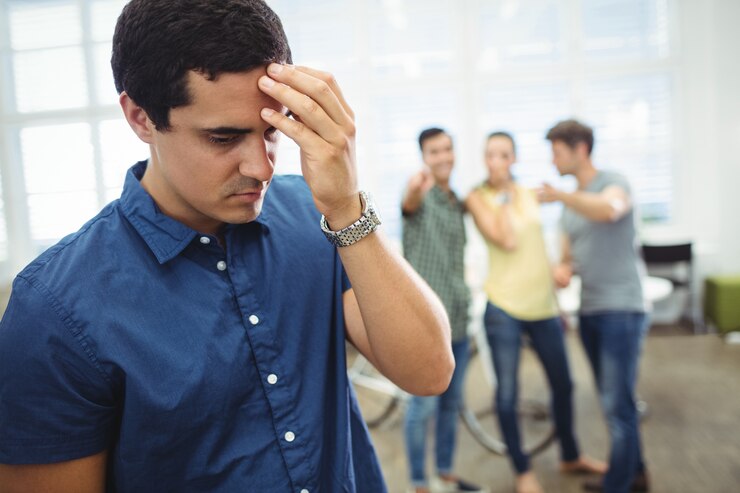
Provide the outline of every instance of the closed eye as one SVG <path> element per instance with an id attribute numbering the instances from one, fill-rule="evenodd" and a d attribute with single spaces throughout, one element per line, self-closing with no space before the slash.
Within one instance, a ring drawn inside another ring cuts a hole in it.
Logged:
<path id="1" fill-rule="evenodd" d="M 207 138 L 209 142 L 217 145 L 227 145 L 235 143 L 243 137 L 243 135 L 233 135 L 225 136 L 211 135 Z"/>

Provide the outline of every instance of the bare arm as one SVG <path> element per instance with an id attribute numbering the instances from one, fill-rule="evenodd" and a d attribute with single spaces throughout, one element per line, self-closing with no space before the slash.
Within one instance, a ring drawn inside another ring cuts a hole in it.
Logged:
<path id="1" fill-rule="evenodd" d="M 566 192 L 556 189 L 546 183 L 538 192 L 539 201 L 547 202 L 561 201 L 563 204 L 591 221 L 602 222 L 616 222 L 629 212 L 632 206 L 629 196 L 622 187 L 615 185 L 609 186 L 599 193 L 588 192 L 584 191 Z"/>
<path id="2" fill-rule="evenodd" d="M 394 250 L 381 232 L 376 231 L 353 245 L 338 249 L 342 262 L 353 286 L 352 291 L 345 294 L 344 303 L 348 339 L 393 382 L 409 392 L 421 395 L 441 393 L 448 387 L 454 367 L 450 338 L 450 328 L 443 305 L 429 287 Z M 354 116 L 333 77 L 329 74 L 304 67 L 280 66 L 282 70 L 276 71 L 274 63 L 268 70 L 269 77 L 277 83 L 270 84 L 267 76 L 259 80 L 261 90 L 287 107 L 297 118 L 292 119 L 279 112 L 263 110 L 262 118 L 300 145 L 302 170 L 318 210 L 324 215 L 332 229 L 339 230 L 354 222 L 361 214 L 361 205 L 358 194 L 354 146 L 355 136 Z"/>
<path id="3" fill-rule="evenodd" d="M 450 331 L 446 313 L 440 301 L 428 286 L 398 254 L 392 251 L 381 233 L 376 232 L 354 245 L 338 250 L 353 286 L 343 297 L 348 340 L 381 372 L 400 387 L 415 395 L 437 395 L 447 389 L 454 365 L 451 353 Z M 366 260 L 370 258 L 374 259 L 369 266 Z"/>
<path id="4" fill-rule="evenodd" d="M 0 493 L 103 493 L 105 489 L 105 481 L 107 453 L 103 452 L 92 456 L 60 463 L 33 465 L 0 465 Z"/>
<path id="5" fill-rule="evenodd" d="M 466 199 L 465 204 L 468 210 L 471 214 L 478 229 L 484 238 L 505 250 L 511 251 L 517 248 L 517 238 L 512 224 L 511 211 L 511 203 L 502 204 L 497 211 L 488 206 L 479 192 L 474 190 Z"/>

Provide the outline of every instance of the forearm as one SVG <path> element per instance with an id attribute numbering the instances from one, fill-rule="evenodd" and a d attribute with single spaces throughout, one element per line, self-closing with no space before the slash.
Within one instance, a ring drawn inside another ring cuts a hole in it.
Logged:
<path id="1" fill-rule="evenodd" d="M 412 214 L 418 210 L 422 203 L 424 196 L 423 190 L 415 189 L 413 190 L 407 190 L 405 194 L 402 201 L 402 212 L 405 214 Z"/>
<path id="2" fill-rule="evenodd" d="M 510 204 L 505 204 L 498 210 L 492 212 L 494 216 L 494 228 L 493 233 L 494 241 L 502 248 L 509 251 L 516 249 L 518 243 L 515 230 L 514 230 Z"/>
<path id="3" fill-rule="evenodd" d="M 381 232 L 377 231 L 353 245 L 339 249 L 340 256 L 353 287 L 364 327 L 367 342 L 373 362 L 382 373 L 403 389 L 417 395 L 439 394 L 447 388 L 454 366 L 450 340 L 450 327 L 444 307 L 431 289 L 399 254 L 395 252 Z"/>
<path id="4" fill-rule="evenodd" d="M 506 250 L 514 250 L 517 246 L 517 239 L 511 215 L 510 205 L 503 205 L 497 210 L 492 210 L 488 205 L 484 204 L 480 198 L 476 196 L 471 196 L 467 202 L 468 208 L 472 215 L 478 229 L 485 239 Z"/>

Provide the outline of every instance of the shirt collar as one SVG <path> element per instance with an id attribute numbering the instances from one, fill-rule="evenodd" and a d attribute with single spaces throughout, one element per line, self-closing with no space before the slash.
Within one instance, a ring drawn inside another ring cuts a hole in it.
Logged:
<path id="1" fill-rule="evenodd" d="M 198 232 L 163 213 L 146 190 L 140 184 L 148 163 L 146 160 L 137 163 L 129 169 L 126 176 L 120 201 L 122 212 L 139 234 L 155 255 L 160 264 L 164 264 L 181 253 L 198 234 Z M 267 216 L 264 209 L 253 222 L 258 223 L 267 231 Z M 242 225 L 227 225 L 228 230 Z"/>
<path id="2" fill-rule="evenodd" d="M 438 202 L 442 202 L 449 203 L 451 198 L 454 203 L 458 203 L 459 201 L 458 197 L 452 189 L 448 191 L 443 190 L 439 185 L 435 184 L 431 190 L 432 195 L 436 200 Z"/>

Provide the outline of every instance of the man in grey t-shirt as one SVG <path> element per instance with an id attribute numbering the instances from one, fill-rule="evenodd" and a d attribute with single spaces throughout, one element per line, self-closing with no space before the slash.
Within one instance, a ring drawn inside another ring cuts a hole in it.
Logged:
<path id="1" fill-rule="evenodd" d="M 591 128 L 572 119 L 556 124 L 545 137 L 552 142 L 553 162 L 561 175 L 574 175 L 579 183 L 576 192 L 564 192 L 546 184 L 538 191 L 541 202 L 562 202 L 565 207 L 562 219 L 563 237 L 562 260 L 555 270 L 555 281 L 561 288 L 568 284 L 573 273 L 579 274 L 582 281 L 581 305 L 579 315 L 579 330 L 584 347 L 591 364 L 608 424 L 611 441 L 609 469 L 604 478 L 584 483 L 584 490 L 614 493 L 648 490 L 647 476 L 641 456 L 638 417 L 634 395 L 645 310 L 642 292 L 639 257 L 636 246 L 636 235 L 630 187 L 626 179 L 619 174 L 597 170 L 592 163 L 593 133 Z"/>

